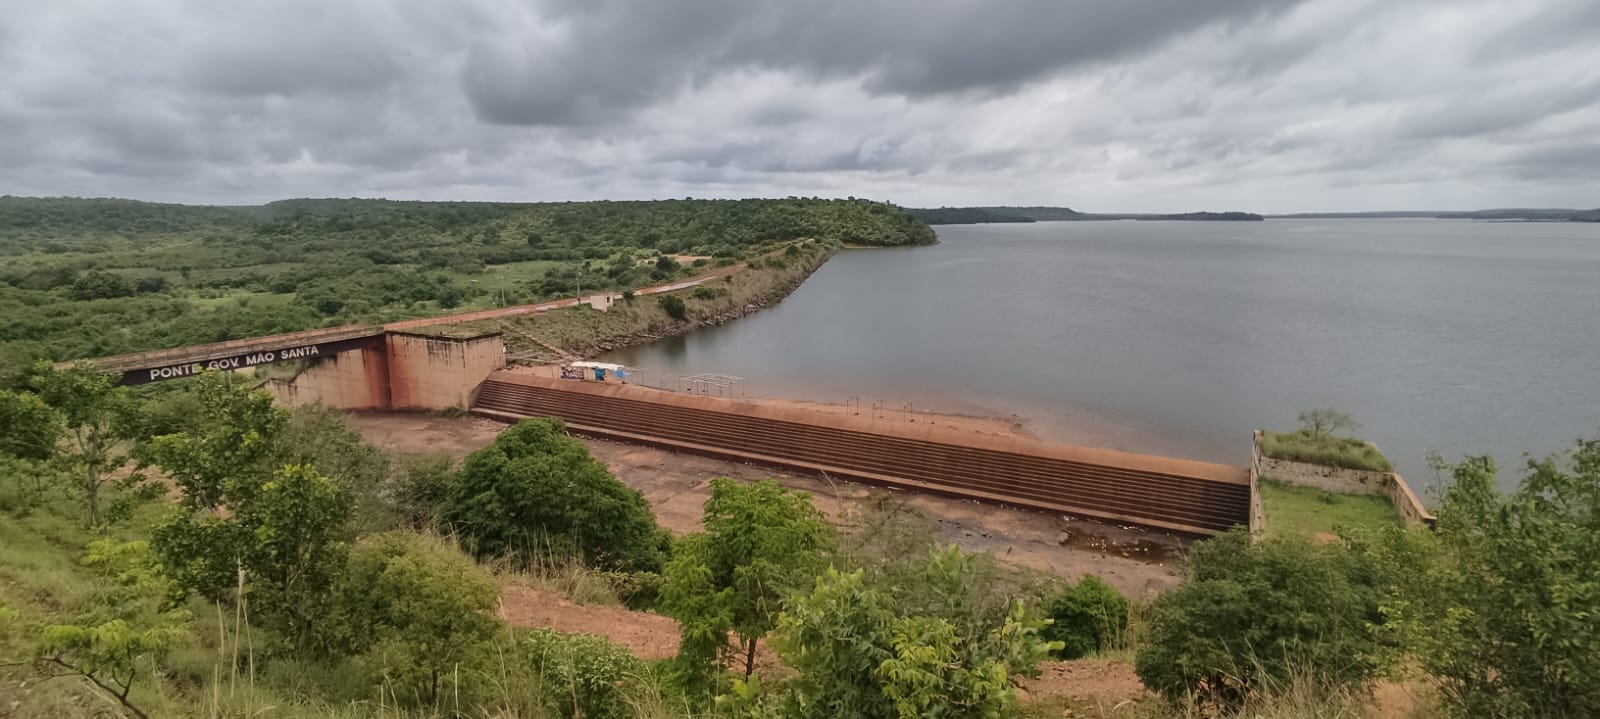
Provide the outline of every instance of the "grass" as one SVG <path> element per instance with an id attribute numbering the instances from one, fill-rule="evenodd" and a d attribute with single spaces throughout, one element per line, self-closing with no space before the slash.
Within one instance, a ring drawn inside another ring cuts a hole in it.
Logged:
<path id="1" fill-rule="evenodd" d="M 1304 432 L 1286 433 L 1263 431 L 1261 453 L 1270 458 L 1351 469 L 1382 472 L 1392 471 L 1392 464 L 1373 444 L 1360 439 L 1325 436 L 1314 437 Z"/>
<path id="2" fill-rule="evenodd" d="M 526 563 L 516 562 L 516 569 L 498 572 L 502 583 L 523 585 L 561 596 L 575 604 L 618 607 L 625 606 L 613 582 L 606 573 L 589 568 L 574 560 L 563 560 L 548 556 L 539 556 Z"/>
<path id="3" fill-rule="evenodd" d="M 477 288 L 485 292 L 484 296 L 477 298 L 476 304 L 488 307 L 496 306 L 498 293 L 505 292 L 513 295 L 525 292 L 530 284 L 542 278 L 547 271 L 580 266 L 582 262 L 572 262 L 534 260 L 486 266 L 482 273 L 468 274 L 449 270 L 445 274 L 459 280 L 466 286 Z"/>
<path id="4" fill-rule="evenodd" d="M 296 296 L 292 293 L 276 293 L 237 291 L 214 297 L 205 297 L 197 294 L 187 297 L 192 305 L 198 308 L 211 309 L 216 309 L 229 306 L 280 307 L 289 304 Z"/>
<path id="5" fill-rule="evenodd" d="M 1314 488 L 1291 485 L 1264 477 L 1260 482 L 1260 490 L 1267 520 L 1267 537 L 1300 535 L 1312 537 L 1320 533 L 1334 533 L 1339 528 L 1376 528 L 1399 523 L 1400 519 L 1395 512 L 1389 499 L 1383 496 L 1334 493 Z"/>

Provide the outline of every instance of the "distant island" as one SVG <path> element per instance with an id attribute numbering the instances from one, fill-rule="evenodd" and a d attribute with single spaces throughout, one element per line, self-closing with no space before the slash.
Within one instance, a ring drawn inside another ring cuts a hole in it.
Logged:
<path id="1" fill-rule="evenodd" d="M 1153 213 L 1087 213 L 1064 207 L 1002 207 L 954 207 L 907 209 L 910 214 L 930 225 L 951 224 L 1020 223 L 1058 221 L 1097 221 L 1120 220 L 1156 221 L 1263 221 L 1265 216 L 1244 212 L 1198 212 L 1165 214 Z"/>
<path id="2" fill-rule="evenodd" d="M 1269 216 L 1275 219 L 1464 219 L 1494 221 L 1584 222 L 1600 222 L 1600 209 L 1584 210 L 1553 208 L 1502 208 L 1470 211 L 1387 211 L 1314 213 L 1300 213 Z"/>

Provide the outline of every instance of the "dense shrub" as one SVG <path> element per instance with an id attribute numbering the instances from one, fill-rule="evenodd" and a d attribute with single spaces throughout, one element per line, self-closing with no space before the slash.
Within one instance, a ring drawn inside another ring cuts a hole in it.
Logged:
<path id="1" fill-rule="evenodd" d="M 60 414 L 33 393 L 0 390 L 0 452 L 27 459 L 41 460 L 49 458 L 55 454 L 56 444 L 65 430 L 64 421 Z"/>
<path id="2" fill-rule="evenodd" d="M 553 713 L 564 719 L 622 719 L 633 716 L 626 687 L 646 674 L 647 667 L 626 648 L 613 644 L 603 637 L 588 635 L 565 635 L 543 629 L 534 629 L 521 634 L 520 647 L 523 658 L 544 682 L 543 692 Z"/>
<path id="3" fill-rule="evenodd" d="M 1376 629 L 1383 621 L 1378 607 L 1386 587 L 1368 561 L 1342 544 L 1315 545 L 1304 539 L 1270 539 L 1253 545 L 1248 534 L 1240 529 L 1192 547 L 1188 575 L 1182 585 L 1153 602 L 1148 638 L 1137 654 L 1136 671 L 1147 687 L 1174 701 L 1193 696 L 1200 704 L 1235 708 L 1267 688 L 1288 683 L 1296 673 L 1308 673 L 1310 682 L 1323 690 L 1364 689 L 1373 680 L 1387 656 Z"/>
<path id="4" fill-rule="evenodd" d="M 1082 577 L 1078 583 L 1065 589 L 1048 606 L 1048 616 L 1054 621 L 1041 632 L 1045 639 L 1062 643 L 1062 648 L 1056 651 L 1056 656 L 1066 659 L 1079 658 L 1107 648 L 1121 639 L 1127 628 L 1129 607 L 1128 600 L 1115 589 L 1095 575 L 1089 574 Z"/>
<path id="5" fill-rule="evenodd" d="M 846 574 L 830 568 L 812 591 L 789 602 L 771 642 L 786 663 L 801 673 L 792 683 L 786 715 L 881 718 L 934 716 L 958 718 L 1008 716 L 1015 711 L 1016 693 L 1010 677 L 1034 675 L 1036 663 L 1048 655 L 1051 646 L 1037 635 L 1044 622 L 1034 619 L 1017 603 L 1002 621 L 975 632 L 946 617 L 909 611 L 904 598 L 867 586 L 861 571 Z M 950 568 L 949 555 L 938 553 L 930 561 Z"/>
<path id="6" fill-rule="evenodd" d="M 386 494 L 400 526 L 416 529 L 428 529 L 440 524 L 442 512 L 456 479 L 455 460 L 445 452 L 401 457 L 395 465 L 395 472 L 390 481 Z"/>
<path id="7" fill-rule="evenodd" d="M 131 296 L 135 288 L 120 276 L 104 271 L 91 271 L 79 275 L 69 288 L 69 294 L 73 299 L 80 300 L 108 299 Z"/>
<path id="8" fill-rule="evenodd" d="M 527 558 L 539 552 L 576 556 L 589 566 L 605 569 L 660 571 L 669 537 L 657 526 L 645 496 L 621 483 L 577 440 L 567 436 L 559 419 L 526 419 L 501 433 L 493 444 L 470 455 L 446 500 L 443 515 L 471 551 L 482 557 L 512 555 Z"/>
<path id="9" fill-rule="evenodd" d="M 664 312 L 673 319 L 679 321 L 685 321 L 687 318 L 687 309 L 685 304 L 682 299 L 674 295 L 663 295 L 659 300 L 659 303 Z"/>
<path id="10" fill-rule="evenodd" d="M 354 548 L 339 583 L 335 608 L 323 631 L 343 652 L 361 655 L 363 663 L 382 679 L 383 694 L 417 706 L 435 705 L 447 689 L 459 690 L 462 677 L 474 684 L 478 671 L 489 659 L 489 644 L 501 626 L 495 615 L 499 589 L 485 571 L 453 547 L 410 533 L 387 533 L 368 538 Z"/>

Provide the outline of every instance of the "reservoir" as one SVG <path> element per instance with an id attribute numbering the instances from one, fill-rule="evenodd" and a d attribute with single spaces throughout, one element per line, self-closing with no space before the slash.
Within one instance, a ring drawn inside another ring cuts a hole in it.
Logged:
<path id="1" fill-rule="evenodd" d="M 1327 406 L 1351 413 L 1416 488 L 1432 484 L 1425 453 L 1494 454 L 1507 478 L 1520 474 L 1522 452 L 1547 453 L 1569 447 L 1575 437 L 1600 435 L 1600 225 L 1581 223 L 1498 223 L 1446 220 L 1270 220 L 1263 222 L 1061 222 L 940 227 L 936 247 L 843 250 L 779 305 L 728 324 L 609 354 L 605 360 L 643 368 L 643 382 L 673 386 L 692 373 L 721 373 L 743 377 L 746 394 L 905 409 L 1018 416 L 1043 439 L 1247 465 L 1250 431 L 1260 427 L 1292 429 L 1301 410 Z"/>

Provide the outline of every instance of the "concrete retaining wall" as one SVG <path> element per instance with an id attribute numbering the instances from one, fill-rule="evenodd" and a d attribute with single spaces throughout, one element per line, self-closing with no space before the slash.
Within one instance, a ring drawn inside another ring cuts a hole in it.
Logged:
<path id="1" fill-rule="evenodd" d="M 492 372 L 504 366 L 504 346 L 498 333 L 461 337 L 436 336 L 403 332 L 390 332 L 381 337 L 374 337 L 372 347 L 314 358 L 292 379 L 270 379 L 264 384 L 278 402 L 289 405 L 320 404 L 339 409 L 434 410 L 469 407 L 473 392 Z"/>
<path id="2" fill-rule="evenodd" d="M 499 332 L 466 337 L 435 336 L 405 332 L 390 332 L 386 335 L 388 370 L 389 396 L 387 408 L 399 410 L 414 409 L 436 410 L 452 408 L 466 409 L 471 403 L 473 391 L 493 372 L 506 366 L 504 346 Z"/>
<path id="3" fill-rule="evenodd" d="M 382 346 L 314 358 L 300 373 L 289 379 L 269 379 L 264 385 L 277 402 L 292 406 L 320 403 L 336 409 L 380 409 L 387 406 L 386 376 L 387 372 L 386 354 Z"/>
<path id="4" fill-rule="evenodd" d="M 1259 458 L 1258 470 L 1261 475 L 1292 484 L 1316 488 L 1338 493 L 1355 494 L 1388 494 L 1387 487 L 1391 482 L 1392 473 L 1356 470 L 1283 460 L 1263 456 Z"/>
<path id="5" fill-rule="evenodd" d="M 1260 449 L 1260 432 L 1258 431 L 1252 447 L 1252 461 L 1248 468 L 1248 476 L 1250 488 L 1250 498 L 1249 531 L 1252 536 L 1258 539 L 1263 536 L 1267 530 L 1267 520 L 1259 485 L 1260 476 L 1259 471 L 1261 462 Z"/>
<path id="6" fill-rule="evenodd" d="M 1252 479 L 1267 478 L 1295 485 L 1311 487 L 1338 493 L 1385 496 L 1389 498 L 1398 515 L 1409 524 L 1423 524 L 1432 528 L 1436 520 L 1421 503 L 1401 476 L 1392 472 L 1378 472 L 1340 468 L 1271 458 L 1261 454 L 1262 431 L 1256 431 L 1253 438 L 1252 459 Z M 1259 503 L 1259 495 L 1252 484 L 1252 507 Z M 1265 530 L 1266 518 L 1263 513 L 1260 532 Z M 1259 533 L 1252 519 L 1252 533 Z"/>

